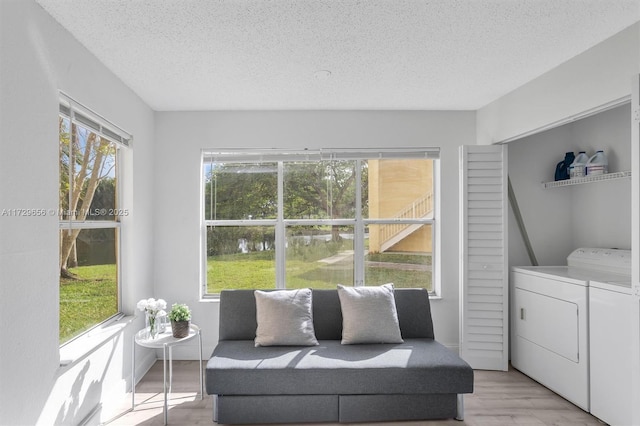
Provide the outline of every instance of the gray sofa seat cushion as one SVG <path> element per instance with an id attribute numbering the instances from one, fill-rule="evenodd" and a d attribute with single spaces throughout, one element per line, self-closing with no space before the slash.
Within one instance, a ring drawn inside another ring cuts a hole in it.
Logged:
<path id="1" fill-rule="evenodd" d="M 390 394 L 469 393 L 473 392 L 473 370 L 454 353 L 433 339 L 420 338 L 416 339 L 406 339 L 404 343 L 392 344 L 341 345 L 339 340 L 319 340 L 320 345 L 312 347 L 255 347 L 252 340 L 220 341 L 207 364 L 206 374 L 207 394 L 236 395 L 363 394 Z"/>

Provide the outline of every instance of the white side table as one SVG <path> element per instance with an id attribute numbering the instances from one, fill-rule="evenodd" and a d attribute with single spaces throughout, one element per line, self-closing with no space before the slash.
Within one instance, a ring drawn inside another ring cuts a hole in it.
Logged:
<path id="1" fill-rule="evenodd" d="M 202 348 L 201 330 L 196 324 L 190 324 L 189 335 L 183 338 L 174 338 L 170 327 L 163 333 L 158 334 L 155 339 L 151 339 L 148 334 L 148 330 L 145 328 L 137 332 L 133 338 L 132 353 L 132 410 L 135 409 L 135 345 L 155 349 L 163 349 L 163 370 L 164 404 L 164 424 L 167 425 L 168 421 L 168 395 L 171 391 L 172 375 L 172 347 L 186 342 L 198 336 L 199 350 L 198 358 L 199 362 L 200 394 L 200 398 L 202 401 L 204 392 L 203 385 Z M 169 355 L 169 380 L 167 384 L 167 348 Z"/>

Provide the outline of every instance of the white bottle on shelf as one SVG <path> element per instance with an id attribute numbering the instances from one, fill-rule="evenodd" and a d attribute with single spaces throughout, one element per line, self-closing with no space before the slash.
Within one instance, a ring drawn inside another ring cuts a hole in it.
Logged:
<path id="1" fill-rule="evenodd" d="M 589 160 L 586 166 L 586 172 L 587 176 L 600 175 L 608 173 L 608 162 L 607 158 L 602 150 L 598 150 Z"/>
<path id="2" fill-rule="evenodd" d="M 589 158 L 585 151 L 580 151 L 569 168 L 569 173 L 570 179 L 583 177 L 586 176 L 586 168 Z"/>

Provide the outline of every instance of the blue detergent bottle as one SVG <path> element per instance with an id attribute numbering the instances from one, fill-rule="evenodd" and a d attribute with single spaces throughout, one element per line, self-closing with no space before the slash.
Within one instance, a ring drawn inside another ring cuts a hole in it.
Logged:
<path id="1" fill-rule="evenodd" d="M 555 181 L 561 180 L 565 180 L 570 178 L 569 171 L 570 166 L 574 161 L 575 157 L 573 152 L 566 152 L 564 160 L 557 164 L 554 177 Z"/>

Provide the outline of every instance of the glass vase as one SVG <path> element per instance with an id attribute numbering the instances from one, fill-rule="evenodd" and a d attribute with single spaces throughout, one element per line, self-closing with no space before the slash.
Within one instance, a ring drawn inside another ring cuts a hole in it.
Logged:
<path id="1" fill-rule="evenodd" d="M 155 313 L 146 312 L 145 319 L 145 326 L 148 332 L 148 334 L 151 339 L 155 339 L 159 331 L 157 318 L 157 314 Z"/>

